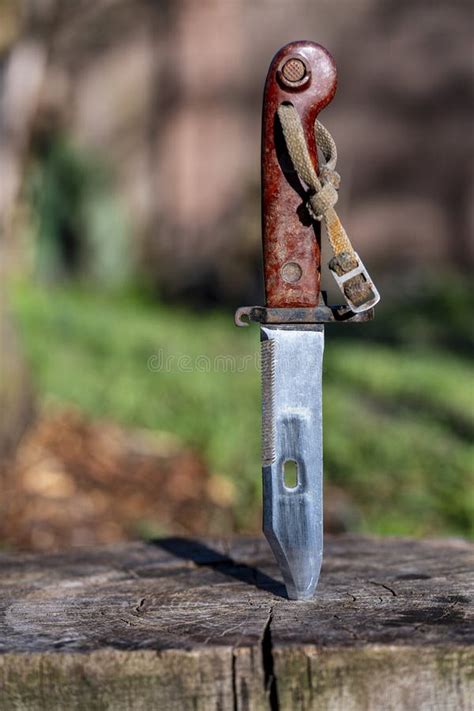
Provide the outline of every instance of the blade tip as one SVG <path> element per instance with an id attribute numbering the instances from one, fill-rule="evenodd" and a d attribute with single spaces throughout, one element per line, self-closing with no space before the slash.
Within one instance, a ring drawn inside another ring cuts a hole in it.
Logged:
<path id="1" fill-rule="evenodd" d="M 306 602 L 311 601 L 315 597 L 318 580 L 310 588 L 302 589 L 297 589 L 293 586 L 286 584 L 287 595 L 289 600 L 301 602 Z"/>

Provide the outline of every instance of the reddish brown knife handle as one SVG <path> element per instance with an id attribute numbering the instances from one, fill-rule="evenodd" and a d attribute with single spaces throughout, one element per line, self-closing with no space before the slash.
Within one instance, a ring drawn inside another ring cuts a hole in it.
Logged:
<path id="1" fill-rule="evenodd" d="M 277 53 L 272 62 L 268 73 L 264 92 L 262 138 L 262 220 L 266 306 L 276 308 L 313 307 L 318 305 L 320 288 L 320 235 L 319 224 L 314 226 L 305 207 L 305 192 L 294 170 L 287 152 L 277 114 L 278 106 L 284 102 L 292 102 L 301 118 L 310 155 L 317 170 L 318 160 L 314 132 L 314 123 L 318 114 L 333 98 L 336 88 L 336 69 L 333 59 L 321 45 L 306 41 L 289 43 Z"/>

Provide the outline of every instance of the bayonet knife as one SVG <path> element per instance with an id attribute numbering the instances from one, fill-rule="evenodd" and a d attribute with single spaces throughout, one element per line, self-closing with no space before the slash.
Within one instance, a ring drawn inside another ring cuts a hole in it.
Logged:
<path id="1" fill-rule="evenodd" d="M 264 89 L 262 139 L 262 231 L 266 306 L 241 307 L 236 314 L 236 324 L 242 326 L 253 320 L 260 323 L 262 361 L 262 429 L 263 529 L 280 567 L 290 599 L 307 599 L 313 596 L 319 579 L 323 549 L 322 371 L 324 343 L 324 322 L 364 321 L 371 318 L 378 295 L 357 255 L 342 253 L 341 265 L 332 268 L 348 303 L 344 306 L 328 306 L 320 289 L 321 237 L 319 215 L 314 215 L 309 202 L 314 195 L 314 187 L 304 171 L 304 159 L 311 161 L 310 169 L 319 175 L 316 121 L 319 113 L 333 98 L 336 88 L 336 69 L 332 56 L 320 45 L 307 41 L 291 43 L 280 50 L 271 63 Z M 344 288 L 351 285 L 367 287 L 368 292 L 357 300 L 357 289 Z M 286 107 L 291 107 L 290 123 L 284 123 Z M 298 134 L 292 142 L 294 125 Z M 344 267 L 344 258 L 348 257 L 348 266 Z"/>

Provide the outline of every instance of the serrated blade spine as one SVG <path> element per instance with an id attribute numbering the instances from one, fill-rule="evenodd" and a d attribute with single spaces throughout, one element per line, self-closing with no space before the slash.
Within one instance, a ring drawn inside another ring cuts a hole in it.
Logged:
<path id="1" fill-rule="evenodd" d="M 276 435 L 274 406 L 275 392 L 275 361 L 276 355 L 275 351 L 276 343 L 272 340 L 262 340 L 261 345 L 261 371 L 262 393 L 262 465 L 266 466 L 271 464 L 275 461 L 276 455 L 275 439 Z"/>

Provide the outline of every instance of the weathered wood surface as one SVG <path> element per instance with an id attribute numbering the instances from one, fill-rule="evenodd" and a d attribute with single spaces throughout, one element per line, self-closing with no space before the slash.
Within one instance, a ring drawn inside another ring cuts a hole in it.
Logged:
<path id="1" fill-rule="evenodd" d="M 164 539 L 152 544 L 132 544 L 53 555 L 0 555 L 0 708 L 36 710 L 168 709 L 201 710 L 319 709 L 339 711 L 471 709 L 474 697 L 474 635 L 470 602 L 473 588 L 473 546 L 460 540 L 420 541 L 344 536 L 327 539 L 324 567 L 316 598 L 310 602 L 290 602 L 285 598 L 276 566 L 265 541 L 252 539 L 225 541 Z"/>

